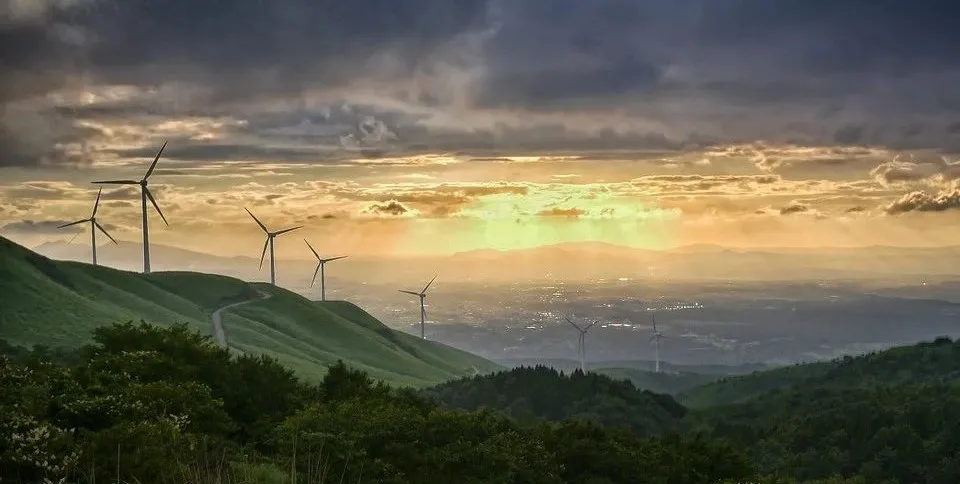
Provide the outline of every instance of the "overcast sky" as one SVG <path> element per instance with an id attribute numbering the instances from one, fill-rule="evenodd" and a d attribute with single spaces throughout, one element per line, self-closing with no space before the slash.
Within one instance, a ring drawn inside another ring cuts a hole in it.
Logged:
<path id="1" fill-rule="evenodd" d="M 92 179 L 140 178 L 163 142 L 170 141 L 150 182 L 171 227 L 152 214 L 153 240 L 194 249 L 257 256 L 261 237 L 245 206 L 273 227 L 305 223 L 304 235 L 332 252 L 440 253 L 480 248 L 510 249 L 584 239 L 655 248 L 704 243 L 741 246 L 943 245 L 958 240 L 960 162 L 960 3 L 955 1 L 777 0 L 11 0 L 0 6 L 0 234 L 29 243 L 68 237 L 51 227 L 89 215 L 96 192 Z M 109 188 L 99 216 L 119 239 L 139 239 L 139 196 L 136 190 Z"/>

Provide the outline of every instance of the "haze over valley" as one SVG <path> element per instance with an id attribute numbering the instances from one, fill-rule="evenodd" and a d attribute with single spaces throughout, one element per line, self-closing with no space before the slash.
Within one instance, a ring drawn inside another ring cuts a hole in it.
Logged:
<path id="1" fill-rule="evenodd" d="M 654 353 L 649 338 L 654 313 L 665 335 L 661 356 L 664 361 L 680 365 L 780 365 L 852 355 L 941 336 L 960 336 L 960 285 L 953 281 L 953 267 L 960 267 L 960 247 L 839 249 L 815 251 L 794 249 L 732 250 L 711 246 L 695 246 L 666 251 L 651 251 L 588 243 L 569 243 L 536 250 L 476 251 L 431 257 L 356 256 L 332 263 L 327 269 L 327 298 L 352 300 L 392 328 L 419 334 L 416 300 L 397 291 L 424 285 L 434 273 L 440 275 L 426 302 L 428 337 L 497 361 L 545 362 L 555 360 L 576 360 L 576 333 L 563 320 L 568 316 L 602 320 L 590 333 L 588 361 L 601 365 L 632 360 L 635 366 L 653 368 Z M 269 272 L 259 271 L 256 257 L 223 257 L 165 246 L 154 247 L 155 269 L 220 273 L 248 280 L 263 280 Z M 308 258 L 278 260 L 278 283 L 309 298 L 318 298 L 318 286 L 310 287 L 313 264 Z M 136 271 L 142 250 L 140 244 L 103 245 L 100 258 L 119 267 Z M 50 256 L 81 261 L 89 257 L 89 247 L 62 241 L 42 243 L 37 250 Z M 279 247 L 310 257 L 309 249 L 294 238 Z"/>

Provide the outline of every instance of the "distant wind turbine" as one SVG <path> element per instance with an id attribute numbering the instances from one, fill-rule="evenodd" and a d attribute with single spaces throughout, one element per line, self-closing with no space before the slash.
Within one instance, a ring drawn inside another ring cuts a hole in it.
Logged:
<path id="1" fill-rule="evenodd" d="M 144 273 L 151 273 L 147 205 L 147 198 L 150 201 L 160 215 L 166 225 L 169 225 L 152 194 L 148 188 L 148 178 L 152 174 L 167 143 L 168 142 L 164 142 L 145 175 L 140 181 L 132 180 L 119 180 L 97 181 L 91 183 L 98 184 L 139 185 L 141 192 L 142 224 L 144 260 Z"/>
<path id="2" fill-rule="evenodd" d="M 321 300 L 325 302 L 325 277 L 324 268 L 326 263 L 348 257 L 346 256 L 341 256 L 324 259 L 319 256 L 319 255 L 305 238 L 304 241 L 313 254 L 314 254 L 318 261 L 311 283 L 311 287 L 312 287 L 316 279 L 318 272 L 319 272 L 321 280 Z"/>
<path id="3" fill-rule="evenodd" d="M 425 311 L 424 300 L 426 296 L 426 291 L 435 280 L 438 276 L 434 276 L 434 278 L 419 292 L 410 291 L 406 290 L 398 290 L 400 292 L 420 297 L 420 311 L 421 333 L 421 338 L 425 340 Z"/>
<path id="4" fill-rule="evenodd" d="M 661 338 L 664 338 L 663 334 L 658 330 L 655 319 L 655 315 L 656 314 L 652 315 L 653 325 L 653 334 L 649 340 L 650 341 L 655 341 L 655 373 L 660 373 L 660 342 Z"/>
<path id="5" fill-rule="evenodd" d="M 577 351 L 580 358 L 580 368 L 581 372 L 585 373 L 585 336 L 590 328 L 599 322 L 599 320 L 594 321 L 585 327 L 581 327 L 568 318 L 565 318 L 567 322 L 578 330 L 579 332 Z"/>
<path id="6" fill-rule="evenodd" d="M 276 285 L 275 273 L 276 269 L 275 259 L 274 240 L 276 236 L 304 227 L 302 226 L 297 226 L 285 229 L 275 232 L 270 232 L 263 223 L 252 214 L 249 210 L 245 208 L 247 212 L 255 221 L 267 236 L 262 252 L 260 262 L 260 269 L 262 269 L 263 261 L 268 247 L 269 245 L 271 259 L 270 268 L 270 278 L 271 284 Z"/>
<path id="7" fill-rule="evenodd" d="M 97 222 L 96 217 L 100 198 L 101 198 L 102 189 L 100 187 L 91 216 L 88 218 L 65 224 L 58 227 L 59 228 L 63 228 L 79 224 L 86 222 L 90 222 L 92 251 L 92 261 L 93 265 L 97 265 L 97 253 L 96 232 L 98 229 L 112 241 L 117 245 L 117 241 Z"/>

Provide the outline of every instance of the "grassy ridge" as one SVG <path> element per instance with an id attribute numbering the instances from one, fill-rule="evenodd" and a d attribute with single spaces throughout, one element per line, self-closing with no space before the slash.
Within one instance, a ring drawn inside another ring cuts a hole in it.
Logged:
<path id="1" fill-rule="evenodd" d="M 470 374 L 498 369 L 497 365 L 477 356 L 439 344 L 425 341 L 389 328 L 358 307 L 348 302 L 315 302 L 283 289 L 264 284 L 253 284 L 225 276 L 185 272 L 161 272 L 146 275 L 75 262 L 53 261 L 0 237 L 0 337 L 15 345 L 30 346 L 37 344 L 52 346 L 75 347 L 89 342 L 94 328 L 119 322 L 142 320 L 163 326 L 181 322 L 204 334 L 211 334 L 211 313 L 218 308 L 234 302 L 252 301 L 223 312 L 223 319 L 229 346 L 247 353 L 272 355 L 305 378 L 314 379 L 324 376 L 327 366 L 339 359 L 368 372 L 371 376 L 394 383 L 423 386 Z M 267 299 L 257 299 L 262 293 L 270 295 Z"/>

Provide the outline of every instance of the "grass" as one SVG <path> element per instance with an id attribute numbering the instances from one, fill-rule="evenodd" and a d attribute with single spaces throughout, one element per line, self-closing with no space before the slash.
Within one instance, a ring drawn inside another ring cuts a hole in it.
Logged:
<path id="1" fill-rule="evenodd" d="M 89 343 L 94 328 L 119 322 L 142 320 L 164 326 L 182 321 L 204 334 L 212 334 L 211 314 L 217 308 L 230 303 L 247 300 L 252 301 L 223 312 L 222 318 L 229 346 L 247 353 L 271 355 L 307 380 L 316 380 L 326 374 L 326 366 L 341 359 L 350 366 L 367 371 L 371 376 L 395 384 L 426 386 L 462 376 L 497 370 L 499 366 L 478 356 L 390 329 L 356 305 L 342 301 L 320 302 L 312 301 L 284 289 L 261 283 L 253 284 L 225 276 L 186 272 L 160 272 L 146 275 L 76 262 L 52 261 L 0 236 L 0 338 L 21 346 L 40 345 L 74 347 Z M 271 295 L 266 299 L 257 299 L 259 291 Z"/>

